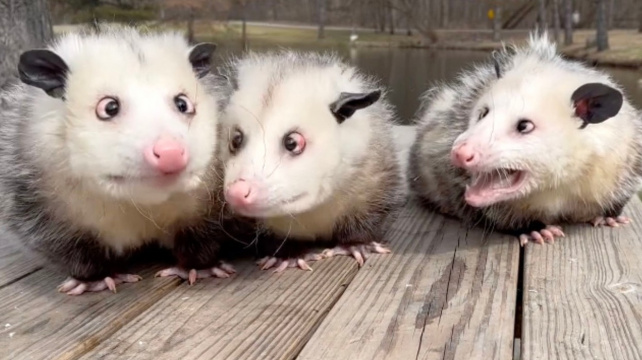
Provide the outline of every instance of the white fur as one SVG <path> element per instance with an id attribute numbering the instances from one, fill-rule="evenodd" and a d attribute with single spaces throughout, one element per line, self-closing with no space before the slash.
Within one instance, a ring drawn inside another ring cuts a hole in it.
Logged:
<path id="1" fill-rule="evenodd" d="M 66 86 L 66 102 L 52 98 L 39 89 L 31 88 L 32 113 L 25 140 L 33 148 L 29 155 L 44 170 L 43 187 L 56 214 L 98 234 L 107 243 L 118 250 L 135 246 L 154 237 L 166 237 L 177 220 L 195 215 L 198 196 L 207 196 L 201 181 L 212 161 L 215 146 L 217 115 L 215 99 L 206 94 L 204 86 L 198 81 L 188 60 L 190 47 L 179 33 L 145 34 L 128 29 L 114 28 L 97 35 L 67 34 L 50 48 L 68 64 L 70 71 Z M 170 187 L 159 188 L 143 180 L 130 179 L 121 184 L 106 179 L 110 175 L 133 177 L 149 176 L 154 172 L 142 157 L 144 148 L 151 145 L 160 134 L 168 134 L 184 141 L 191 157 L 184 175 Z M 95 106 L 103 96 L 117 96 L 121 106 L 120 113 L 112 121 L 100 121 L 95 114 Z M 173 99 L 179 93 L 185 94 L 195 106 L 196 113 L 192 119 L 177 111 Z"/>
<path id="2" fill-rule="evenodd" d="M 244 132 L 244 144 L 240 151 L 226 162 L 225 187 L 239 179 L 251 180 L 258 188 L 262 211 L 250 215 L 263 219 L 263 225 L 284 236 L 290 235 L 302 238 L 314 238 L 320 236 L 330 236 L 338 218 L 362 206 L 366 199 L 361 199 L 360 192 L 346 185 L 364 166 L 364 160 L 377 144 L 373 137 L 385 133 L 388 111 L 380 102 L 358 111 L 339 126 L 329 108 L 330 104 L 338 99 L 341 92 L 361 93 L 374 90 L 354 68 L 346 66 L 333 56 L 323 56 L 312 61 L 302 54 L 285 52 L 280 54 L 251 55 L 235 63 L 238 81 L 237 89 L 231 97 L 224 116 L 225 127 L 231 135 L 236 127 Z M 306 147 L 302 154 L 293 156 L 283 148 L 283 137 L 294 129 L 306 138 Z M 288 200 L 302 194 L 301 198 L 292 202 Z"/>
<path id="3" fill-rule="evenodd" d="M 606 74 L 562 61 L 556 54 L 554 45 L 544 37 L 538 38 L 532 37 L 529 51 L 518 52 L 513 61 L 514 65 L 497 81 L 481 94 L 472 111 L 468 129 L 455 139 L 455 145 L 465 141 L 477 148 L 487 168 L 509 167 L 527 170 L 529 177 L 528 182 L 522 190 L 523 199 L 516 202 L 516 206 L 527 208 L 531 211 L 544 213 L 552 218 L 569 212 L 576 212 L 588 202 L 604 203 L 612 198 L 623 173 L 628 173 L 639 139 L 639 120 L 635 110 L 626 100 L 617 116 L 598 124 L 592 124 L 581 130 L 582 121 L 575 116 L 571 95 L 581 85 L 595 82 L 602 83 L 621 90 Z M 514 129 L 519 119 L 529 119 L 536 125 L 531 133 L 522 135 Z M 490 111 L 486 118 L 477 123 L 481 108 L 488 105 Z"/>

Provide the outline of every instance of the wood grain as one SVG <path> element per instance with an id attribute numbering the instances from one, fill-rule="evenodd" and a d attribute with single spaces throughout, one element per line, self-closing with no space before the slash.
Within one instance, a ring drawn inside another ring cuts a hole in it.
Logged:
<path id="1" fill-rule="evenodd" d="M 116 294 L 105 291 L 96 293 L 87 293 L 80 296 L 71 296 L 62 294 L 56 291 L 56 286 L 66 278 L 61 274 L 43 270 L 38 271 L 0 290 L 0 357 L 4 359 L 74 359 L 88 351 L 107 338 L 134 317 L 142 312 L 181 282 L 177 279 L 161 278 L 153 278 L 154 268 L 140 273 L 144 279 L 137 283 L 118 285 Z"/>
<path id="2" fill-rule="evenodd" d="M 425 211 L 411 203 L 388 234 L 394 254 L 390 257 L 371 258 L 358 274 L 297 358 L 301 360 L 322 359 L 512 359 L 516 293 L 519 259 L 519 243 L 513 238 L 504 236 L 482 237 L 480 231 L 468 232 L 460 227 L 459 223 Z"/>
<path id="3" fill-rule="evenodd" d="M 191 286 L 184 284 L 86 355 L 83 359 L 244 359 L 293 359 L 357 272 L 357 265 L 353 258 L 336 257 L 311 264 L 315 271 L 309 272 L 290 268 L 281 274 L 261 270 L 252 262 L 237 267 L 238 273 L 231 279 L 209 279 Z"/>
<path id="4" fill-rule="evenodd" d="M 617 228 L 595 228 L 587 224 L 565 228 L 567 237 L 551 246 L 527 246 L 525 250 L 524 279 L 524 312 L 522 332 L 522 360 L 541 359 L 642 359 L 642 205 L 636 197 L 623 213 L 633 219 L 634 223 Z"/>
<path id="5" fill-rule="evenodd" d="M 29 256 L 11 239 L 6 238 L 6 235 L 2 234 L 0 240 L 0 289 L 12 283 L 17 281 L 26 276 L 35 272 L 41 268 L 40 263 L 36 261 L 33 256 Z"/>

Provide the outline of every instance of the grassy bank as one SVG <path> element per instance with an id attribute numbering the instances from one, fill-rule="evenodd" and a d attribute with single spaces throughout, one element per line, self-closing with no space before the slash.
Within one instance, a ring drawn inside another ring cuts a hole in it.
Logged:
<path id="1" fill-rule="evenodd" d="M 595 37 L 595 30 L 579 30 L 574 33 L 574 44 L 561 47 L 561 51 L 571 58 L 584 59 L 596 64 L 609 66 L 642 68 L 642 35 L 634 30 L 613 30 L 609 32 L 610 50 L 598 53 L 594 45 L 587 46 L 587 40 L 592 41 Z M 358 40 L 352 45 L 360 47 L 405 47 L 474 50 L 489 51 L 500 47 L 502 43 L 491 41 L 491 32 L 487 30 L 473 31 L 438 30 L 439 43 L 433 44 L 425 44 L 419 35 L 408 36 L 404 34 L 384 34 L 371 31 L 358 31 Z M 248 40 L 252 42 L 287 46 L 293 44 L 313 44 L 319 46 L 350 46 L 350 30 L 344 30 L 326 29 L 324 40 L 317 40 L 317 29 L 305 28 L 287 28 L 255 25 L 247 26 Z M 241 25 L 233 24 L 227 26 L 200 24 L 197 27 L 196 36 L 202 39 L 209 39 L 221 42 L 240 41 L 241 35 Z M 527 29 L 519 31 L 506 31 L 502 33 L 502 42 L 523 42 L 528 34 Z"/>
<path id="2" fill-rule="evenodd" d="M 361 30 L 357 32 L 358 38 L 354 43 L 350 42 L 351 30 L 330 28 L 325 30 L 325 39 L 317 40 L 317 30 L 312 26 L 290 27 L 255 24 L 247 24 L 247 37 L 250 45 L 274 46 L 303 45 L 308 44 L 314 47 L 399 47 L 474 50 L 489 51 L 500 47 L 501 43 L 492 41 L 492 34 L 490 30 L 437 30 L 439 41 L 435 44 L 426 44 L 420 35 L 376 33 L 372 30 Z M 610 50 L 598 53 L 593 45 L 587 46 L 595 37 L 595 30 L 579 30 L 574 33 L 574 44 L 566 47 L 562 46 L 561 51 L 570 57 L 587 60 L 598 65 L 625 67 L 642 68 L 642 34 L 632 30 L 613 30 L 609 31 Z M 239 23 L 198 22 L 195 26 L 195 37 L 200 41 L 214 41 L 218 43 L 240 46 L 242 29 Z M 523 42 L 528 34 L 528 30 L 502 31 L 501 40 L 505 42 Z M 149 26 L 170 27 L 185 30 L 185 23 L 164 23 L 160 26 L 149 22 Z M 63 25 L 56 27 L 57 32 L 70 27 Z"/>

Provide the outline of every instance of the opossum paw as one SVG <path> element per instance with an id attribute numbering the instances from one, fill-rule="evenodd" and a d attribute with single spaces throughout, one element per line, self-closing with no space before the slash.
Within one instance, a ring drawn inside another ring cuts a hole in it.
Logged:
<path id="1" fill-rule="evenodd" d="M 391 250 L 379 243 L 375 242 L 372 242 L 368 244 L 356 245 L 340 245 L 333 248 L 324 250 L 322 254 L 323 258 L 327 258 L 339 255 L 351 256 L 355 258 L 359 266 L 363 266 L 367 258 L 369 253 L 380 254 L 386 254 L 391 253 Z"/>
<path id="2" fill-rule="evenodd" d="M 131 283 L 136 282 L 142 279 L 139 275 L 125 274 L 117 274 L 112 277 L 105 277 L 104 279 L 95 281 L 81 281 L 74 278 L 70 277 L 58 286 L 58 291 L 70 295 L 80 295 L 86 292 L 98 292 L 107 289 L 115 293 L 116 293 L 116 285 L 123 283 Z"/>
<path id="3" fill-rule="evenodd" d="M 592 223 L 594 227 L 600 226 L 619 227 L 621 223 L 622 224 L 629 224 L 631 221 L 631 219 L 625 216 L 611 217 L 606 217 L 600 216 L 595 218 L 590 222 Z"/>
<path id="4" fill-rule="evenodd" d="M 312 271 L 313 269 L 309 266 L 308 261 L 317 261 L 323 258 L 321 255 L 313 253 L 308 253 L 302 257 L 296 258 L 285 259 L 274 257 L 267 256 L 257 261 L 258 266 L 260 266 L 262 270 L 266 270 L 275 267 L 274 273 L 278 273 L 283 271 L 288 268 L 293 268 L 297 267 L 303 270 Z"/>
<path id="5" fill-rule="evenodd" d="M 178 276 L 184 280 L 188 280 L 189 286 L 195 283 L 197 279 L 212 277 L 221 278 L 227 278 L 236 272 L 232 265 L 222 262 L 217 266 L 206 269 L 202 269 L 198 270 L 194 269 L 187 270 L 180 267 L 172 267 L 160 271 L 155 274 L 156 277 L 161 277 Z"/>
<path id="6" fill-rule="evenodd" d="M 553 225 L 548 225 L 546 228 L 539 231 L 533 231 L 528 234 L 521 234 L 519 237 L 520 245 L 522 246 L 526 245 L 529 241 L 533 241 L 539 244 L 550 243 L 554 243 L 555 238 L 562 237 L 566 237 L 561 227 Z"/>

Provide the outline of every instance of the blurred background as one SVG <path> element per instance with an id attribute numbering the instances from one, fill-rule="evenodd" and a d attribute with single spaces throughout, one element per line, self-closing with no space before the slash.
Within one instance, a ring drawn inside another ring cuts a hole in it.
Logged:
<path id="1" fill-rule="evenodd" d="M 380 78 L 390 89 L 390 97 L 404 123 L 411 120 L 419 104 L 419 95 L 437 81 L 449 80 L 460 70 L 488 57 L 488 52 L 500 46 L 502 41 L 519 42 L 524 40 L 530 30 L 546 30 L 567 56 L 588 61 L 605 69 L 624 85 L 635 104 L 642 107 L 642 16 L 642 0 L 1 0 L 0 5 L 0 82 L 15 74 L 15 62 L 21 50 L 38 46 L 57 34 L 94 21 L 130 23 L 155 28 L 173 28 L 183 31 L 190 42 L 213 41 L 219 44 L 218 58 L 248 50 L 259 51 L 283 47 L 305 50 L 334 51 L 363 70 Z"/>

